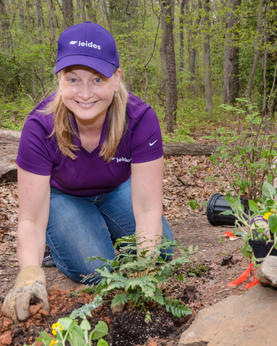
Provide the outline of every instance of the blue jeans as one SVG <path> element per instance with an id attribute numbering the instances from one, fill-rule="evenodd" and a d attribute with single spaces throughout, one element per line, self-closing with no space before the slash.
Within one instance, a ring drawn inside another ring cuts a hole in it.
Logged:
<path id="1" fill-rule="evenodd" d="M 46 235 L 46 242 L 50 248 L 53 259 L 60 271 L 73 280 L 80 283 L 84 277 L 95 272 L 95 270 L 103 265 L 103 261 L 99 260 L 95 260 L 90 262 L 86 259 L 91 256 L 99 256 L 108 259 L 113 259 L 115 255 L 113 244 L 116 239 L 125 236 L 134 234 L 135 230 L 135 221 L 132 208 L 131 193 L 131 181 L 129 179 L 111 192 L 89 197 L 80 197 L 66 194 L 51 187 L 50 204 L 50 211 Z M 172 231 L 163 216 L 162 220 L 163 226 L 163 236 L 173 241 Z M 167 254 L 174 252 L 172 248 L 166 250 Z M 93 282 L 93 278 L 89 281 Z"/>

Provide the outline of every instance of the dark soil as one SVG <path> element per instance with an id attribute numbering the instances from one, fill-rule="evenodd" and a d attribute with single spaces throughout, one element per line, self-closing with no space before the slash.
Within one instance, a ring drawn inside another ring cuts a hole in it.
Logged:
<path id="1" fill-rule="evenodd" d="M 240 250 L 242 239 L 230 240 L 224 237 L 224 231 L 231 231 L 232 227 L 223 226 L 213 227 L 208 222 L 202 202 L 207 200 L 214 192 L 223 192 L 228 185 L 223 174 L 214 171 L 207 157 L 195 157 L 181 156 L 167 159 L 166 164 L 164 200 L 164 212 L 173 230 L 176 239 L 185 245 L 197 245 L 199 249 L 189 265 L 183 268 L 183 272 L 193 272 L 195 276 L 189 276 L 185 283 L 170 279 L 165 288 L 166 294 L 183 301 L 192 311 L 192 315 L 179 319 L 174 317 L 163 309 L 152 308 L 152 321 L 147 324 L 144 320 L 144 313 L 128 306 L 121 312 L 112 314 L 108 302 L 92 312 L 91 324 L 93 328 L 99 319 L 105 321 L 109 327 L 109 333 L 106 339 L 110 345 L 124 345 L 173 346 L 177 345 L 182 332 L 189 327 L 197 311 L 215 303 L 232 294 L 241 294 L 245 292 L 245 285 L 241 283 L 240 287 L 227 287 L 228 283 L 236 278 L 248 267 L 247 260 L 242 257 Z M 45 268 L 47 280 L 50 308 L 49 314 L 40 309 L 40 305 L 33 306 L 33 316 L 25 322 L 14 323 L 0 313 L 0 345 L 21 345 L 25 342 L 29 345 L 35 342 L 41 330 L 51 333 L 51 325 L 61 317 L 68 316 L 71 311 L 92 300 L 92 296 L 83 292 L 77 295 L 71 295 L 72 291 L 81 287 L 67 278 L 55 268 Z M 1 304 L 7 292 L 13 285 L 18 271 L 15 248 L 15 242 L 17 218 L 17 200 L 16 183 L 5 183 L 0 186 L 0 302 Z M 196 211 L 192 211 L 186 204 L 192 199 L 196 199 L 200 207 Z M 208 179 L 212 174 L 217 176 L 216 180 Z"/>

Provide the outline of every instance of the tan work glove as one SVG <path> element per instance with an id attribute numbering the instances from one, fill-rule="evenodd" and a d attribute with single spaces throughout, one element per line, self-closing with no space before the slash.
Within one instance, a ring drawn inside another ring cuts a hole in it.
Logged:
<path id="1" fill-rule="evenodd" d="M 41 301 L 43 309 L 49 311 L 48 298 L 46 288 L 46 282 L 44 273 L 42 269 L 38 266 L 34 265 L 35 266 L 28 266 L 22 269 L 19 273 L 16 279 L 15 285 L 8 293 L 5 299 L 3 304 L 2 309 L 3 314 L 14 321 L 24 321 L 30 316 L 29 307 L 33 299 L 38 299 Z"/>

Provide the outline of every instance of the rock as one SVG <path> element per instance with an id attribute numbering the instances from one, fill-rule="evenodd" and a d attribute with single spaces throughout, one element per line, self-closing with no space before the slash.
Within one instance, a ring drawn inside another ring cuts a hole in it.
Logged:
<path id="1" fill-rule="evenodd" d="M 265 285 L 269 285 L 275 287 L 277 287 L 277 256 L 269 256 L 264 258 L 264 260 L 258 269 L 256 275 L 258 279 L 261 283 Z"/>
<path id="2" fill-rule="evenodd" d="M 272 345 L 276 344 L 277 336 L 277 330 L 274 322 L 277 317 L 277 291 L 269 287 L 265 287 L 258 285 L 253 287 L 243 295 L 237 296 L 231 296 L 216 304 L 203 310 L 198 313 L 195 320 L 192 324 L 181 336 L 178 346 L 198 345 L 195 343 L 202 343 L 204 345 L 205 341 L 208 346 L 220 345 L 229 346 L 241 345 L 245 346 L 262 345 Z"/>

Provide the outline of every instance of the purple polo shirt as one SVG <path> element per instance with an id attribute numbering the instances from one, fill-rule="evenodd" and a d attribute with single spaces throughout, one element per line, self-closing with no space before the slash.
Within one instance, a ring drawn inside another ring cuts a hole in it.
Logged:
<path id="1" fill-rule="evenodd" d="M 55 136 L 49 137 L 53 129 L 53 113 L 46 115 L 40 111 L 52 100 L 53 94 L 39 103 L 27 118 L 22 131 L 16 162 L 18 166 L 27 171 L 40 175 L 50 176 L 50 186 L 66 193 L 79 196 L 91 196 L 111 191 L 129 178 L 131 173 L 131 163 L 141 163 L 154 160 L 159 158 L 163 155 L 162 140 L 159 122 L 156 114 L 152 108 L 137 97 L 129 92 L 127 107 L 127 129 L 122 138 L 115 154 L 110 162 L 105 162 L 103 158 L 99 156 L 101 145 L 106 137 L 108 113 L 105 119 L 98 147 L 90 153 L 83 148 L 78 137 L 74 136 L 72 140 L 80 149 L 74 152 L 77 157 L 74 161 L 61 153 L 57 145 Z"/>

